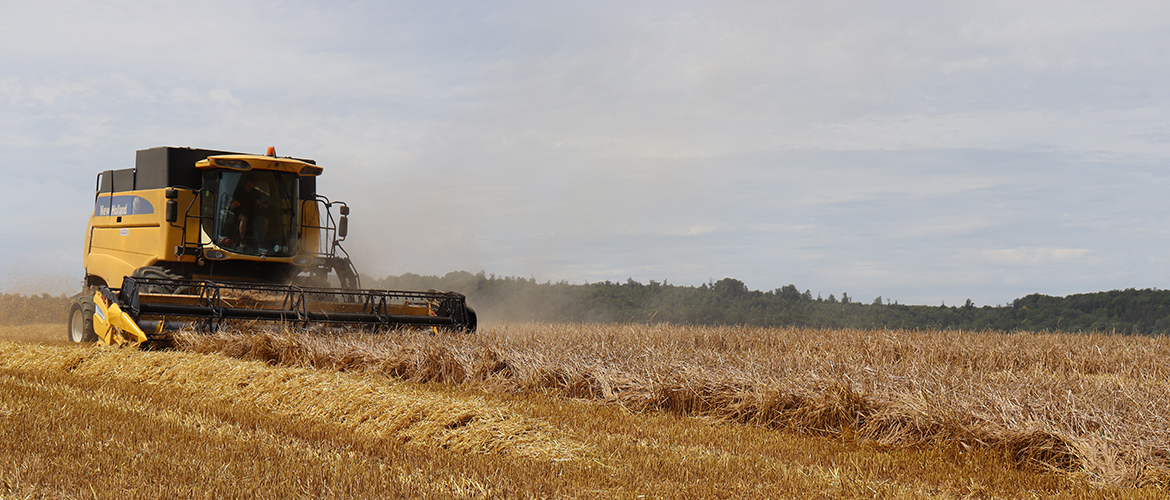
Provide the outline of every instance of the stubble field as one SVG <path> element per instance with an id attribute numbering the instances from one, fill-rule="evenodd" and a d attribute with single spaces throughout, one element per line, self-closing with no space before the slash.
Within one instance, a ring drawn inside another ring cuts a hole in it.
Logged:
<path id="1" fill-rule="evenodd" d="M 60 325 L 0 326 L 0 456 L 0 497 L 41 498 L 225 497 L 728 498 L 1163 498 L 1167 487 L 1169 341 L 1159 338 L 1115 336 L 608 325 L 511 324 L 488 326 L 473 336 L 402 331 L 387 335 L 329 335 L 249 327 L 216 335 L 182 334 L 177 352 L 146 352 L 53 344 L 65 331 Z"/>

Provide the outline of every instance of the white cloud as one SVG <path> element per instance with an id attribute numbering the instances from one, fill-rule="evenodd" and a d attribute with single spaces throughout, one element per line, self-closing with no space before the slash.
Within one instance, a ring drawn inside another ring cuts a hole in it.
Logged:
<path id="1" fill-rule="evenodd" d="M 203 5 L 67 2 L 1 5 L 0 136 L 9 189 L 34 193 L 46 171 L 85 198 L 97 170 L 130 166 L 134 150 L 165 144 L 258 152 L 274 144 L 280 153 L 315 158 L 325 167 L 321 190 L 354 206 L 350 245 L 366 273 L 443 272 L 458 268 L 572 281 L 634 278 L 696 283 L 731 275 L 764 290 L 784 285 L 920 302 L 1005 301 L 1032 291 L 1063 293 L 1159 284 L 1170 278 L 1170 265 L 1156 259 L 1170 241 L 1162 194 L 1169 187 L 1170 127 L 1165 121 L 1170 71 L 1164 25 L 1170 6 L 1087 2 L 946 4 L 920 1 L 732 3 L 680 2 L 560 4 L 547 2 L 429 3 L 210 2 Z M 61 220 L 84 226 L 85 204 L 67 200 L 29 216 L 63 227 L 53 246 L 78 238 Z M 53 236 L 43 244 L 4 248 L 9 262 L 35 262 Z M 0 208 L 12 214 L 32 201 L 10 197 Z M 79 250 L 64 258 L 80 268 Z"/>
<path id="2" fill-rule="evenodd" d="M 718 226 L 713 224 L 697 224 L 699 225 L 694 225 L 685 230 L 682 234 L 684 236 L 696 236 L 715 232 L 718 228 Z"/>
<path id="3" fill-rule="evenodd" d="M 1060 261 L 1066 261 L 1080 259 L 1090 254 L 1093 250 L 1084 248 L 1015 248 L 1011 249 L 984 250 L 979 253 L 989 261 L 996 264 L 1025 265 L 1033 266 L 1054 264 Z"/>

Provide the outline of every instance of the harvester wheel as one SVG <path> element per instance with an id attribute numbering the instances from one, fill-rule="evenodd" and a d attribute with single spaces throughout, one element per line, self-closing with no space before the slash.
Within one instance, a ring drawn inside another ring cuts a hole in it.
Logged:
<path id="1" fill-rule="evenodd" d="M 173 280 L 184 278 L 164 268 L 156 266 L 147 266 L 135 270 L 131 277 L 152 278 Z M 140 292 L 162 294 L 173 294 L 178 292 L 180 287 L 175 286 L 157 285 L 147 285 L 140 288 Z"/>
<path id="2" fill-rule="evenodd" d="M 94 331 L 93 322 L 94 307 L 93 296 L 88 297 L 82 297 L 77 300 L 70 309 L 68 329 L 68 336 L 70 341 L 74 343 L 86 343 L 98 341 L 98 337 Z"/>
<path id="3" fill-rule="evenodd" d="M 475 311 L 470 307 L 466 307 L 468 322 L 466 331 L 469 333 L 473 333 L 476 332 L 477 326 L 477 315 Z"/>

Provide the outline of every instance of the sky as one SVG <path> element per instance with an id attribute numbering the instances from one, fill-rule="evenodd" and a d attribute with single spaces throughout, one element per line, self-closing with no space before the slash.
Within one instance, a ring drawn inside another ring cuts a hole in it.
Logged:
<path id="1" fill-rule="evenodd" d="M 1030 293 L 1062 295 L 1128 288 L 1167 288 L 1170 280 L 1170 30 L 1170 2 L 991 1 L 757 2 L 620 1 L 366 2 L 288 1 L 122 2 L 0 0 L 0 212 L 0 292 L 74 293 L 83 275 L 82 246 L 98 171 L 132 167 L 136 150 L 164 145 L 259 153 L 274 145 L 278 154 L 315 159 L 324 169 L 317 190 L 352 207 L 347 248 L 360 272 L 373 277 L 465 271 L 575 283 L 635 280 L 694 286 L 731 276 L 760 291 L 794 284 L 801 290 L 869 302 L 878 296 L 905 304 L 1005 304 Z"/>

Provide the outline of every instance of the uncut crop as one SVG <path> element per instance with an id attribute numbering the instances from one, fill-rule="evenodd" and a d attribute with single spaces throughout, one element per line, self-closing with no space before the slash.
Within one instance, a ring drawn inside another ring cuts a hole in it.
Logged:
<path id="1" fill-rule="evenodd" d="M 177 339 L 181 348 L 287 365 L 342 371 L 374 372 L 414 381 L 467 384 L 502 392 L 536 391 L 624 406 L 635 411 L 654 410 L 903 447 L 945 444 L 996 451 L 1022 467 L 1054 470 L 1110 485 L 1170 484 L 1170 397 L 1166 395 L 1170 373 L 1170 340 L 1161 337 L 880 330 L 835 330 L 575 324 L 515 324 L 485 328 L 472 336 L 408 331 L 379 335 L 331 335 L 292 331 L 240 330 L 208 336 L 183 332 Z"/>

